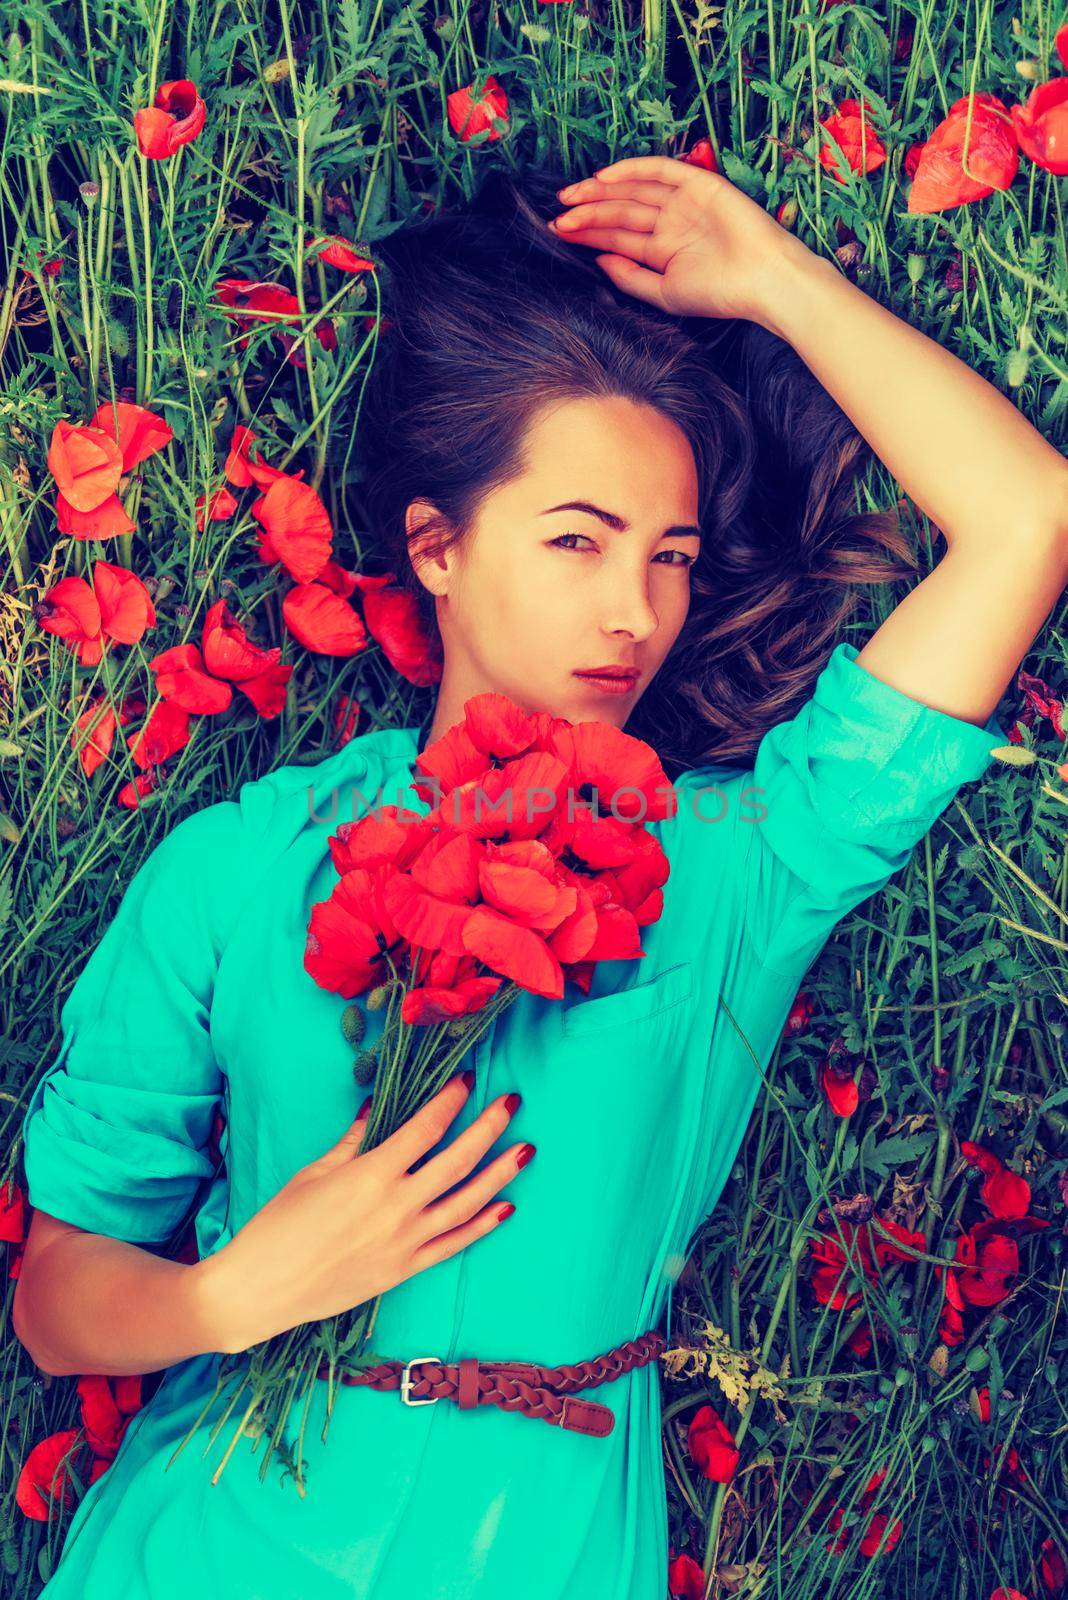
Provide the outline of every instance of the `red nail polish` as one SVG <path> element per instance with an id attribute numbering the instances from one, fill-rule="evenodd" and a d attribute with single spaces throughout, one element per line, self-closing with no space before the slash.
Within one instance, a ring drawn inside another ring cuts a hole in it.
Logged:
<path id="1" fill-rule="evenodd" d="M 473 1089 L 475 1081 L 475 1073 L 473 1069 L 466 1069 L 461 1074 L 462 1079 L 467 1090 L 469 1092 Z"/>
<path id="2" fill-rule="evenodd" d="M 517 1166 L 521 1167 L 528 1163 L 536 1152 L 536 1147 L 528 1143 L 523 1146 L 517 1156 Z"/>
<path id="3" fill-rule="evenodd" d="M 505 1107 L 509 1115 L 514 1115 L 521 1103 L 521 1096 L 517 1093 L 510 1093 L 506 1099 L 505 1103 Z"/>
<path id="4" fill-rule="evenodd" d="M 366 1098 L 361 1106 L 357 1115 L 357 1119 L 362 1118 L 372 1105 L 373 1099 L 373 1093 Z"/>
<path id="5" fill-rule="evenodd" d="M 510 1203 L 502 1207 L 498 1215 L 498 1221 L 502 1221 L 513 1214 L 516 1208 L 513 1204 Z"/>

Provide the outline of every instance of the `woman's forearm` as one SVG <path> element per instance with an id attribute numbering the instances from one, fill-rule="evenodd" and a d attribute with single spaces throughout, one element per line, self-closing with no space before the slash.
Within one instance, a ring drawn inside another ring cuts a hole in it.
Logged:
<path id="1" fill-rule="evenodd" d="M 213 1258 L 190 1264 L 165 1259 L 135 1245 L 101 1235 L 80 1232 L 50 1240 L 17 1284 L 13 1313 L 14 1332 L 41 1370 L 56 1376 L 95 1374 L 119 1376 L 157 1371 L 192 1356 L 227 1348 L 214 1290 L 215 1274 L 207 1270 Z"/>
<path id="2" fill-rule="evenodd" d="M 950 352 L 903 320 L 844 277 L 834 264 L 792 239 L 785 240 L 779 270 L 779 287 L 760 323 L 789 342 L 849 417 L 905 491 L 943 533 L 947 543 L 1003 550 L 1005 540 L 1019 534 L 1025 541 L 1068 529 L 1068 464 L 1001 392 Z"/>

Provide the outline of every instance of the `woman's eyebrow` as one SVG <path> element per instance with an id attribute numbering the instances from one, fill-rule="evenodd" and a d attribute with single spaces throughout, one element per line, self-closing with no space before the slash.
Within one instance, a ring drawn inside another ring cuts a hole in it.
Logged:
<path id="1" fill-rule="evenodd" d="M 626 519 L 585 501 L 570 501 L 548 508 L 540 514 L 544 515 L 563 510 L 576 510 L 595 516 L 617 531 L 627 531 L 631 525 Z M 687 536 L 694 536 L 700 539 L 702 531 L 700 527 L 695 525 L 673 525 L 664 531 L 660 538 Z"/>

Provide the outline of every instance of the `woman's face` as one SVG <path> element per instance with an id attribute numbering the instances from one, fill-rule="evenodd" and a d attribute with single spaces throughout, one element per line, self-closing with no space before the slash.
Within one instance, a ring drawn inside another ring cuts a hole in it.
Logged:
<path id="1" fill-rule="evenodd" d="M 654 409 L 621 397 L 576 399 L 542 409 L 527 435 L 525 472 L 488 498 L 467 540 L 434 562 L 412 555 L 421 580 L 434 594 L 444 653 L 444 669 L 429 741 L 463 718 L 464 700 L 487 689 L 504 693 L 529 712 L 543 710 L 575 722 L 597 719 L 623 726 L 671 648 L 686 619 L 690 595 L 689 569 L 698 555 L 698 479 L 692 449 L 678 426 Z M 638 676 L 624 693 L 609 693 L 575 674 L 608 664 L 638 668 Z M 428 502 L 414 502 L 408 513 L 409 535 L 426 516 Z M 624 525 L 612 527 L 591 509 L 596 506 Z M 566 502 L 586 502 L 586 509 L 558 509 Z"/>

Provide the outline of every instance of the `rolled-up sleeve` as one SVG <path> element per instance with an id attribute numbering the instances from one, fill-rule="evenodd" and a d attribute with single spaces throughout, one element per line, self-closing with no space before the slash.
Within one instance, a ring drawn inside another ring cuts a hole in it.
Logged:
<path id="1" fill-rule="evenodd" d="M 929 706 L 888 685 L 857 662 L 858 648 L 843 641 L 836 647 L 816 682 L 812 696 L 793 717 L 770 728 L 759 744 L 751 774 L 743 776 L 742 791 L 751 804 L 741 825 L 744 929 L 760 961 L 774 971 L 801 977 L 841 918 L 881 887 L 906 864 L 911 853 L 965 783 L 979 779 L 993 762 L 992 749 L 1009 743 L 1007 732 L 993 715 L 981 727 Z"/>
<path id="2" fill-rule="evenodd" d="M 222 912 L 241 854 L 241 813 L 237 803 L 223 800 L 185 818 L 154 849 L 130 881 L 115 914 L 80 973 L 60 1012 L 61 1042 L 57 1057 L 36 1085 L 21 1125 L 29 1204 L 76 1226 L 136 1243 L 162 1244 L 185 1216 L 201 1182 L 214 1171 L 207 1150 L 223 1080 L 210 1035 L 211 1001 L 227 922 Z"/>

